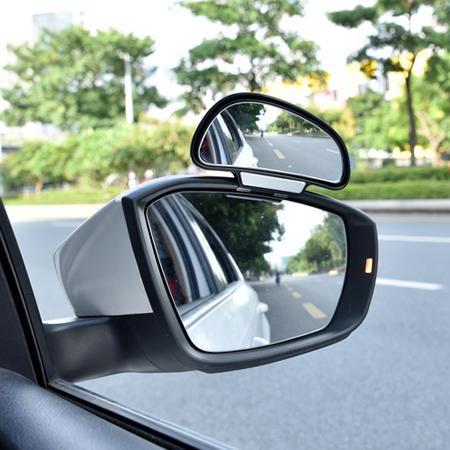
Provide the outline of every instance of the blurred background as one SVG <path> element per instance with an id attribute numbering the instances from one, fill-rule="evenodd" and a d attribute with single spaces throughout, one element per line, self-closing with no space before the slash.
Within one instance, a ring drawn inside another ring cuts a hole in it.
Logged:
<path id="1" fill-rule="evenodd" d="M 16 0 L 0 6 L 0 191 L 14 227 L 43 319 L 53 319 L 74 314 L 54 272 L 53 252 L 66 236 L 102 204 L 129 187 L 166 174 L 198 172 L 190 163 L 189 146 L 194 128 L 208 107 L 228 93 L 243 91 L 264 92 L 284 99 L 316 113 L 340 132 L 351 153 L 352 177 L 345 190 L 324 192 L 368 210 L 378 225 L 380 244 L 379 278 L 368 320 L 347 340 L 329 348 L 268 366 L 226 374 L 209 375 L 198 373 L 112 376 L 82 384 L 86 387 L 129 406 L 209 435 L 240 448 L 297 448 L 344 449 L 403 448 L 446 449 L 449 441 L 450 302 L 449 285 L 450 249 L 450 2 L 446 0 L 367 0 L 305 1 L 277 0 L 126 1 L 76 0 Z"/>

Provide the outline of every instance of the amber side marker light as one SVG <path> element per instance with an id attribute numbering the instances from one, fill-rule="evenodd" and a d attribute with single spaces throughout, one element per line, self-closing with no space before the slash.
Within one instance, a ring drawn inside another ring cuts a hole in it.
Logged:
<path id="1" fill-rule="evenodd" d="M 369 274 L 372 273 L 373 267 L 373 258 L 367 258 L 365 262 L 365 273 Z"/>

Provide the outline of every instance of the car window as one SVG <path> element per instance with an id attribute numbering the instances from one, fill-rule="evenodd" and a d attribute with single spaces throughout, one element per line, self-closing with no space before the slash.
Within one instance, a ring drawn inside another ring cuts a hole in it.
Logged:
<path id="1" fill-rule="evenodd" d="M 153 239 L 161 255 L 160 260 L 168 285 L 175 302 L 179 305 L 205 299 L 226 289 L 229 284 L 238 279 L 237 275 L 224 246 L 198 211 L 186 200 L 180 196 L 168 200 L 164 199 L 156 203 L 156 208 L 149 208 L 149 221 L 153 234 Z M 208 277 L 213 281 L 209 290 L 196 289 L 196 285 L 204 286 Z M 176 218 L 167 213 L 167 209 L 177 210 L 178 214 Z M 183 245 L 176 245 L 177 242 L 183 242 Z"/>
<path id="2" fill-rule="evenodd" d="M 190 211 L 186 211 L 186 214 L 189 218 L 189 222 L 192 230 L 199 242 L 203 256 L 208 263 L 210 267 L 211 272 L 214 279 L 217 292 L 219 292 L 226 288 L 228 284 L 226 273 L 217 257 L 217 247 L 215 252 L 204 233 L 204 228 L 199 224 L 198 217 L 195 217 Z"/>
<path id="3" fill-rule="evenodd" d="M 237 124 L 231 115 L 228 111 L 223 111 L 222 116 L 227 127 L 237 148 L 240 149 L 244 143 L 242 135 L 240 130 Z"/>
<path id="4" fill-rule="evenodd" d="M 160 261 L 164 271 L 169 288 L 177 304 L 183 304 L 207 298 L 214 294 L 216 287 L 212 284 L 210 269 L 203 253 L 198 250 L 199 246 L 194 233 L 184 214 L 180 210 L 179 202 L 161 200 L 152 211 L 153 216 L 150 221 L 154 235 L 154 241 L 163 256 Z"/>
<path id="5" fill-rule="evenodd" d="M 219 115 L 216 120 L 218 125 L 218 129 L 220 130 L 221 138 L 222 138 L 221 143 L 224 149 L 227 153 L 233 162 L 236 158 L 239 150 L 239 143 L 236 138 L 236 135 L 233 136 L 228 126 L 222 116 L 223 115 Z"/>

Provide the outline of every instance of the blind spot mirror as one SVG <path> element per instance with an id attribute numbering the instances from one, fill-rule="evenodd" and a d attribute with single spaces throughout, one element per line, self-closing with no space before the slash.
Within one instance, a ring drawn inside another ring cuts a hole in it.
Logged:
<path id="1" fill-rule="evenodd" d="M 201 350 L 209 352 L 234 351 L 264 346 L 313 333 L 324 328 L 330 323 L 341 296 L 347 265 L 347 246 L 345 225 L 340 216 L 314 207 L 286 200 L 280 201 L 222 193 L 187 192 L 171 194 L 153 203 L 146 212 L 155 248 L 166 285 L 182 324 L 192 343 Z"/>
<path id="2" fill-rule="evenodd" d="M 297 177 L 319 185 L 336 188 L 345 186 L 349 173 L 348 154 L 343 142 L 333 129 L 316 117 L 306 111 L 270 97 L 254 94 L 247 94 L 248 100 L 226 101 L 222 108 L 218 106 L 207 114 L 207 123 L 201 124 L 202 134 L 194 137 L 195 145 L 191 151 L 193 160 L 203 167 L 214 169 L 243 170 Z"/>

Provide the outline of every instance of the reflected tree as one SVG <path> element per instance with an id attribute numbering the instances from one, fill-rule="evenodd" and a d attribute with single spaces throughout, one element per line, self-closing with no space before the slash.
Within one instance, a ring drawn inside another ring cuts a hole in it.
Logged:
<path id="1" fill-rule="evenodd" d="M 346 245 L 345 228 L 340 218 L 336 215 L 332 214 L 328 214 L 323 223 L 315 227 L 310 237 L 306 242 L 303 248 L 294 256 L 288 261 L 287 270 L 290 273 L 302 272 L 313 273 L 321 273 L 333 269 L 341 269 L 346 263 L 346 256 L 347 252 Z"/>
<path id="2" fill-rule="evenodd" d="M 265 113 L 266 109 L 264 105 L 259 103 L 242 103 L 234 105 L 227 108 L 227 110 L 231 115 L 238 125 L 241 130 L 246 133 L 250 133 L 257 132 L 259 129 L 258 122 Z"/>
<path id="3" fill-rule="evenodd" d="M 270 242 L 274 239 L 281 239 L 284 233 L 284 227 L 279 221 L 277 213 L 281 205 L 266 201 L 257 201 L 215 193 L 193 193 L 184 195 L 205 218 L 215 231 L 235 260 L 243 274 L 247 277 L 257 277 L 262 274 L 270 272 L 270 267 L 263 255 L 271 251 Z"/>

